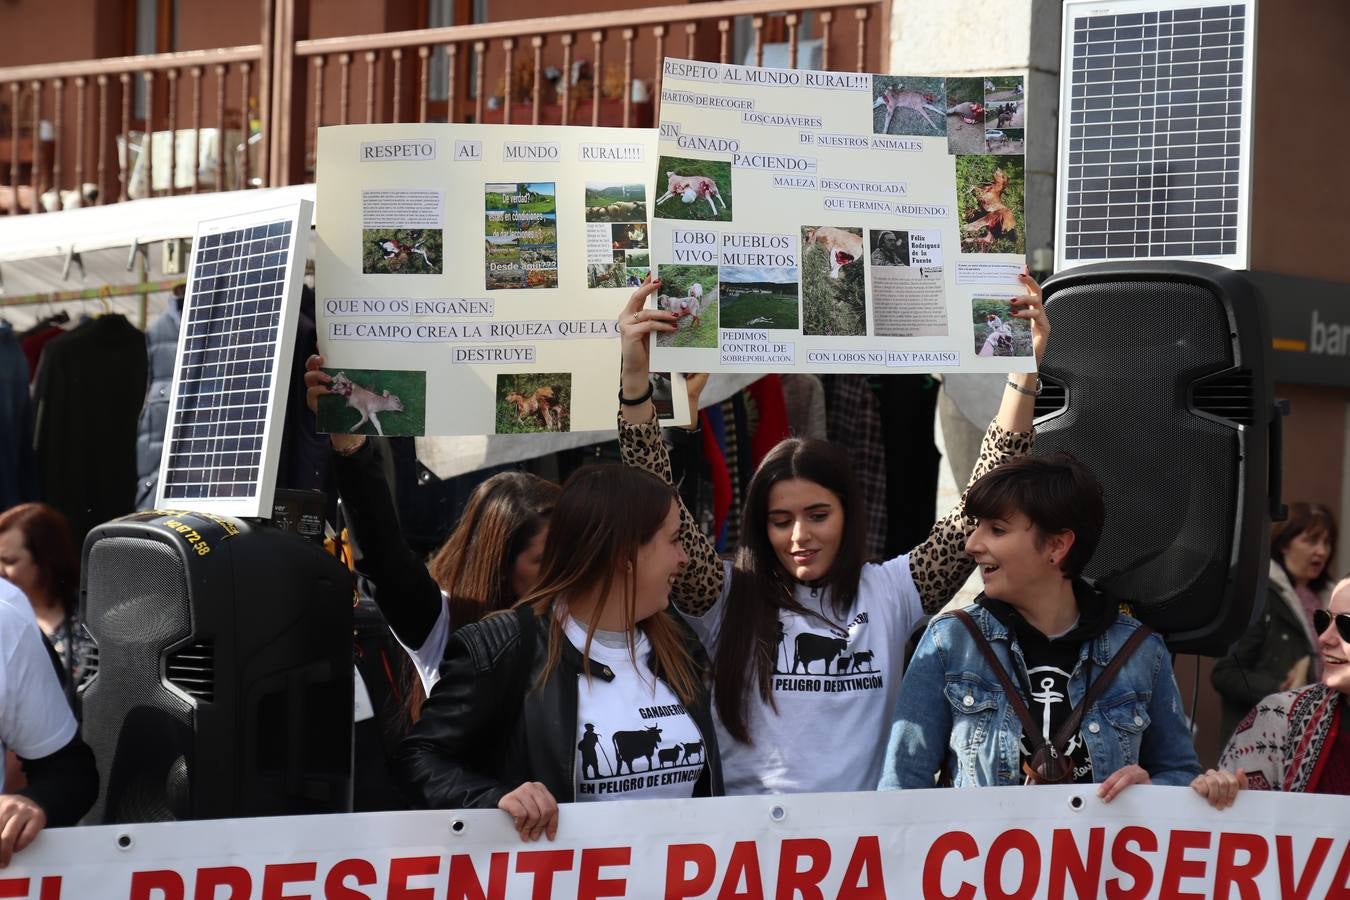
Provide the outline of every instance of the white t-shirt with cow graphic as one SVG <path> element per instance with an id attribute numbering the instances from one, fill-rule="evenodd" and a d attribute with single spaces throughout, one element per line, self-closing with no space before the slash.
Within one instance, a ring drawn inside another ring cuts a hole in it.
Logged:
<path id="1" fill-rule="evenodd" d="M 794 592 L 797 602 L 820 617 L 788 612 L 780 614 L 781 637 L 776 648 L 771 688 L 776 709 L 764 703 L 753 688 L 747 698 L 746 718 L 753 744 L 737 742 L 716 719 L 727 795 L 840 791 L 873 791 L 879 780 L 893 710 L 900 687 L 905 643 L 923 613 L 907 555 L 882 563 L 863 566 L 857 598 L 845 616 L 838 616 L 827 602 L 826 592 L 799 584 Z M 685 616 L 714 657 L 724 615 L 737 598 L 729 596 L 732 579 L 731 562 L 725 562 L 723 596 L 703 617 Z"/>
<path id="2" fill-rule="evenodd" d="M 575 782 L 577 801 L 690 797 L 706 765 L 703 736 L 673 691 L 652 673 L 647 661 L 651 648 L 644 634 L 636 633 L 636 667 L 630 655 L 624 636 L 596 632 L 589 651 L 590 660 L 612 670 L 614 677 L 610 682 L 599 677 L 579 678 Z M 584 626 L 569 618 L 565 624 L 566 636 L 580 652 L 585 647 L 586 633 Z"/>

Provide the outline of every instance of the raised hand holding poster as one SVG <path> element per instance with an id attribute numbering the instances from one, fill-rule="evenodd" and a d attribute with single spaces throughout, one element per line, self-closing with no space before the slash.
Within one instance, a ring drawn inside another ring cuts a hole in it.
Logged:
<path id="1" fill-rule="evenodd" d="M 678 331 L 659 337 L 652 364 L 681 371 L 949 371 L 1004 372 L 1034 370 L 1028 323 L 1010 315 L 1010 299 L 1025 292 L 1018 280 L 1025 253 L 1024 182 L 1025 106 L 1022 77 L 931 78 L 755 68 L 667 59 L 664 66 L 650 253 L 662 286 L 654 303 L 678 315 Z"/>
<path id="2" fill-rule="evenodd" d="M 372 125 L 320 128 L 317 182 L 316 312 L 332 394 L 321 399 L 319 421 L 321 430 L 390 435 L 543 434 L 615 428 L 619 363 L 616 317 L 628 294 L 650 271 L 648 216 L 656 141 L 654 130 L 474 125 Z M 689 421 L 682 375 L 653 374 L 657 410 L 672 425 Z"/>

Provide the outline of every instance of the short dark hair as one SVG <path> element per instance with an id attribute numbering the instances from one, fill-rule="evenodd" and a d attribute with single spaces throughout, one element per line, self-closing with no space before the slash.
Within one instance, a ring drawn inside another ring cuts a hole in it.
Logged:
<path id="1" fill-rule="evenodd" d="M 1105 507 L 1102 487 L 1091 471 L 1070 453 L 1058 452 L 1049 455 L 1021 457 L 1005 462 L 979 479 L 969 488 L 965 501 L 966 514 L 978 518 L 1006 518 L 1020 511 L 1038 531 L 1038 537 L 1072 531 L 1076 539 L 1060 566 L 1066 577 L 1079 577 L 1093 555 L 1100 538 L 1105 520 Z"/>
<path id="2" fill-rule="evenodd" d="M 1271 555 L 1283 566 L 1284 553 L 1295 537 L 1306 533 L 1312 540 L 1325 533 L 1331 550 L 1320 575 L 1308 583 L 1315 590 L 1320 590 L 1332 580 L 1331 565 L 1338 537 L 1337 523 L 1331 510 L 1322 504 L 1297 501 L 1289 504 L 1288 517 L 1283 521 L 1274 525 L 1271 536 Z"/>

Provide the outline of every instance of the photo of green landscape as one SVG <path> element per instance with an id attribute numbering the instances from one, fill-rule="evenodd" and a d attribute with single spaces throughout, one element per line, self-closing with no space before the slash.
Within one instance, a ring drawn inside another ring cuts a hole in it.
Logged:
<path id="1" fill-rule="evenodd" d="M 721 329 L 737 328 L 798 330 L 799 326 L 799 270 L 795 267 L 763 267 L 721 266 L 720 271 L 719 296 L 720 307 L 719 316 Z"/>

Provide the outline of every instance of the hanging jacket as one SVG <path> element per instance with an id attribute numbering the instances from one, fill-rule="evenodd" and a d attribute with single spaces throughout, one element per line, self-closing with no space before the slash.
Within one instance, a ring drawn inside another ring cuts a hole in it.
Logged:
<path id="1" fill-rule="evenodd" d="M 1223 700 L 1221 728 L 1224 740 L 1232 735 L 1237 725 L 1263 698 L 1277 693 L 1290 670 L 1301 658 L 1310 657 L 1306 684 L 1318 682 L 1321 670 L 1320 655 L 1307 615 L 1283 566 L 1273 558 L 1269 564 L 1268 588 L 1263 611 L 1233 648 L 1230 654 L 1216 661 L 1211 674 L 1211 681 Z M 1331 591 L 1325 587 L 1320 593 L 1322 607 L 1326 606 Z"/>
<path id="2" fill-rule="evenodd" d="M 790 429 L 782 381 L 779 375 L 771 374 L 763 377 L 746 388 L 746 392 L 753 398 L 758 408 L 759 416 L 751 442 L 752 457 L 751 462 L 751 473 L 747 473 L 746 481 L 767 454 L 782 441 L 790 437 Z"/>
<path id="3" fill-rule="evenodd" d="M 131 512 L 135 509 L 137 420 L 143 404 L 147 365 L 144 335 L 120 315 L 103 315 L 54 340 L 45 348 L 34 391 L 36 404 L 35 449 L 42 474 L 41 497 L 67 517 L 78 545 L 93 526 Z"/>
<path id="4" fill-rule="evenodd" d="M 176 302 L 171 302 L 165 312 L 152 323 L 145 336 L 148 370 L 145 402 L 139 418 L 136 442 L 137 470 L 136 509 L 150 509 L 154 503 L 170 402 L 170 394 L 181 324 L 181 311 Z"/>
<path id="5" fill-rule="evenodd" d="M 53 340 L 67 333 L 64 329 L 55 325 L 42 325 L 35 330 L 31 330 L 21 335 L 19 339 L 24 354 L 28 364 L 29 380 L 30 384 L 35 381 L 38 373 L 43 352 L 47 344 Z"/>
<path id="6" fill-rule="evenodd" d="M 27 362 L 11 326 L 0 321 L 0 511 L 36 498 L 37 476 L 32 447 L 32 412 L 28 387 L 29 379 Z"/>

